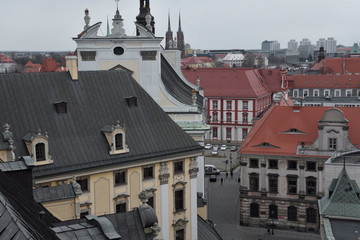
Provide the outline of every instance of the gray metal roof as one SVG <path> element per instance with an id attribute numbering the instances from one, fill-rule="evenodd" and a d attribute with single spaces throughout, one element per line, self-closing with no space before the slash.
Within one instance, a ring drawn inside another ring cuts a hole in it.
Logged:
<path id="1" fill-rule="evenodd" d="M 222 240 L 221 236 L 219 235 L 213 226 L 212 223 L 210 223 L 206 221 L 198 215 L 198 239 L 201 240 Z"/>
<path id="2" fill-rule="evenodd" d="M 13 161 L 11 162 L 0 162 L 0 169 L 2 172 L 15 171 L 23 170 L 28 169 L 28 166 L 24 163 L 26 162 L 20 161 Z"/>
<path id="3" fill-rule="evenodd" d="M 72 185 L 70 184 L 66 184 L 64 185 L 55 186 L 51 187 L 37 188 L 33 190 L 34 198 L 35 201 L 40 203 L 45 202 L 73 198 L 76 196 Z"/>
<path id="4" fill-rule="evenodd" d="M 127 212 L 101 216 L 102 217 L 91 216 L 87 216 L 87 219 L 78 219 L 60 223 L 56 223 L 54 228 L 51 229 L 57 234 L 55 235 L 61 239 L 94 239 L 101 240 L 110 239 L 105 236 L 105 231 L 108 236 L 115 236 L 115 238 L 120 235 L 122 239 L 147 240 L 146 235 L 144 231 L 138 209 L 135 210 Z"/>
<path id="5" fill-rule="evenodd" d="M 330 186 L 329 191 L 320 201 L 320 214 L 323 215 L 335 218 L 338 217 L 360 218 L 360 208 L 359 189 L 355 181 L 351 180 L 348 175 L 344 167 L 336 180 L 335 178 Z"/>
<path id="6" fill-rule="evenodd" d="M 55 235 L 49 226 L 58 220 L 51 215 L 48 211 L 39 204 L 35 203 L 30 194 L 18 183 L 18 179 L 14 177 L 9 173 L 0 172 L 0 239 L 3 240 L 13 239 L 26 240 L 28 239 L 45 240 L 57 239 Z M 41 221 L 39 212 L 43 212 L 42 219 Z"/>
<path id="7" fill-rule="evenodd" d="M 13 134 L 16 157 L 29 155 L 23 139 L 28 133 L 36 133 L 39 129 L 48 135 L 49 147 L 49 152 L 54 160 L 53 164 L 35 167 L 33 173 L 35 177 L 39 177 L 104 166 L 151 159 L 158 159 L 162 157 L 202 151 L 202 147 L 198 144 L 175 123 L 151 98 L 126 71 L 88 71 L 79 73 L 79 80 L 73 81 L 68 72 L 54 73 L 14 74 L 0 74 L 0 120 L 0 124 L 9 123 L 11 126 L 10 130 Z M 109 145 L 101 129 L 107 125 L 116 125 L 117 121 L 126 126 L 126 143 L 130 149 L 129 153 L 114 155 L 109 155 Z M 54 104 L 60 100 L 67 102 L 67 113 L 57 113 Z M 127 96 L 137 96 L 137 106 L 129 106 L 126 101 Z"/>
<path id="8" fill-rule="evenodd" d="M 164 84 L 167 90 L 174 98 L 180 102 L 188 105 L 192 105 L 192 88 L 185 83 L 184 82 L 178 75 L 172 67 L 167 61 L 163 55 L 161 55 L 161 77 Z M 204 99 L 197 91 L 197 104 L 199 108 L 202 108 Z"/>

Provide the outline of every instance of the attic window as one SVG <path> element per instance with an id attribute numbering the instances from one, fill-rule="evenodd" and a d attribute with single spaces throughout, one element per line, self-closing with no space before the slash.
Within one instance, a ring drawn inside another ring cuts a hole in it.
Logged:
<path id="1" fill-rule="evenodd" d="M 25 141 L 27 149 L 34 162 L 34 165 L 40 165 L 49 164 L 53 163 L 53 159 L 51 157 L 49 153 L 49 143 L 47 133 L 42 134 L 40 129 L 37 134 L 33 133 L 29 133 L 22 139 Z"/>
<path id="2" fill-rule="evenodd" d="M 129 149 L 126 143 L 126 131 L 125 124 L 122 126 L 120 126 L 119 121 L 118 121 L 117 125 L 108 125 L 104 126 L 101 130 L 104 134 L 109 145 L 110 149 L 109 154 L 112 155 L 125 153 L 129 152 Z"/>
<path id="3" fill-rule="evenodd" d="M 136 107 L 137 105 L 137 97 L 135 96 L 130 96 L 132 97 L 127 97 L 125 98 L 127 103 L 129 107 Z"/>
<path id="4" fill-rule="evenodd" d="M 278 147 L 273 145 L 267 142 L 264 142 L 258 145 L 252 146 L 255 147 L 260 147 L 275 148 L 280 148 Z"/>
<path id="5" fill-rule="evenodd" d="M 60 101 L 62 102 L 58 102 L 54 103 L 55 108 L 57 113 L 67 113 L 67 102 L 65 101 Z"/>
<path id="6" fill-rule="evenodd" d="M 305 134 L 305 133 L 295 128 L 292 128 L 290 129 L 281 133 L 285 134 Z"/>

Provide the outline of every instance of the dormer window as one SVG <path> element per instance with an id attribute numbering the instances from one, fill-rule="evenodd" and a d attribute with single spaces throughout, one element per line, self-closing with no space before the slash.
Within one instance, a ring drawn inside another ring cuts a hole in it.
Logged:
<path id="1" fill-rule="evenodd" d="M 37 134 L 33 133 L 29 133 L 22 139 L 25 141 L 27 149 L 34 162 L 34 165 L 40 165 L 49 164 L 53 163 L 53 159 L 51 157 L 49 153 L 49 145 L 47 133 L 43 134 L 42 135 L 41 130 L 39 130 Z"/>
<path id="2" fill-rule="evenodd" d="M 45 144 L 43 143 L 39 143 L 35 145 L 35 158 L 37 162 L 41 161 L 45 161 L 46 159 L 45 148 Z"/>
<path id="3" fill-rule="evenodd" d="M 121 133 L 119 133 L 115 135 L 115 146 L 116 150 L 122 150 L 123 148 L 123 134 Z"/>
<path id="4" fill-rule="evenodd" d="M 124 124 L 124 126 L 120 126 L 119 121 L 118 121 L 117 125 L 108 125 L 104 126 L 101 130 L 103 132 L 110 147 L 109 155 L 110 153 L 110 155 L 126 153 L 130 151 L 126 143 L 126 129 Z"/>

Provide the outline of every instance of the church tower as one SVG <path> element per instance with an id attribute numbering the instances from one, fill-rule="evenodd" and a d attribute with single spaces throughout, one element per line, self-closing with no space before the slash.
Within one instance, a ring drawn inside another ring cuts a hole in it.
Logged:
<path id="1" fill-rule="evenodd" d="M 140 0 L 140 4 L 139 13 L 137 17 L 136 18 L 136 23 L 141 25 L 145 27 L 146 27 L 147 23 L 146 22 L 146 16 L 149 12 L 150 14 L 150 0 Z M 155 17 L 151 16 L 151 22 L 150 24 L 152 28 L 152 32 L 155 36 L 155 25 L 154 18 Z M 140 34 L 138 30 L 137 32 L 137 36 L 141 35 Z"/>
<path id="2" fill-rule="evenodd" d="M 185 56 L 185 50 L 184 35 L 181 28 L 181 17 L 179 12 L 179 25 L 177 35 L 177 47 L 180 52 L 181 50 L 181 58 L 184 58 Z"/>
<path id="3" fill-rule="evenodd" d="M 170 47 L 170 40 L 172 43 L 173 39 L 173 32 L 171 30 L 170 17 L 170 13 L 168 13 L 168 29 L 166 33 L 165 40 L 165 49 L 169 49 Z"/>

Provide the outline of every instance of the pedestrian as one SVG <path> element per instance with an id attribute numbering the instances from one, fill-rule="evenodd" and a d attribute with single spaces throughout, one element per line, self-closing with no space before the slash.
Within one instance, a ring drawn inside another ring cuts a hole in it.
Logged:
<path id="1" fill-rule="evenodd" d="M 230 173 L 231 177 L 232 179 L 233 177 L 233 173 L 232 169 Z"/>
<path id="2" fill-rule="evenodd" d="M 223 183 L 223 178 L 221 178 L 221 186 Z"/>
<path id="3" fill-rule="evenodd" d="M 240 184 L 240 177 L 238 177 L 238 181 Z"/>
<path id="4" fill-rule="evenodd" d="M 226 172 L 226 178 L 228 178 L 228 172 Z"/>

